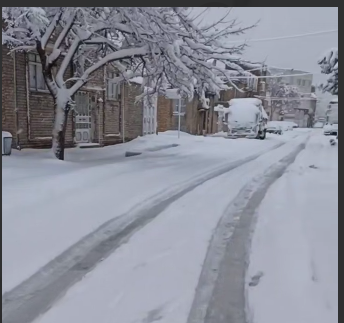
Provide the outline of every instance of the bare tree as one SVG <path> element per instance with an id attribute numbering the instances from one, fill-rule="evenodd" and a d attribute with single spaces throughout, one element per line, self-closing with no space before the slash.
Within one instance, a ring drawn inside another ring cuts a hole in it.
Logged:
<path id="1" fill-rule="evenodd" d="M 301 95 L 298 87 L 278 82 L 279 81 L 273 81 L 270 85 L 271 97 L 271 109 L 270 120 L 273 120 L 274 115 L 280 115 L 284 113 L 290 113 L 294 112 L 301 103 Z"/>

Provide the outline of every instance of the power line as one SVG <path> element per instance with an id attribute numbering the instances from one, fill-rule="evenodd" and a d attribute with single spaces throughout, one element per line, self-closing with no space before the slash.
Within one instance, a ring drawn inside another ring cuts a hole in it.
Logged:
<path id="1" fill-rule="evenodd" d="M 301 73 L 297 74 L 290 74 L 288 75 L 284 74 L 260 76 L 253 76 L 255 75 L 249 76 L 234 76 L 234 75 L 229 78 L 234 79 L 241 79 L 258 78 L 280 78 L 292 76 L 298 76 L 315 75 L 321 75 L 321 73 Z"/>
<path id="2" fill-rule="evenodd" d="M 328 30 L 315 32 L 309 33 L 300 34 L 285 36 L 274 37 L 268 38 L 253 39 L 247 40 L 235 40 L 225 42 L 227 43 L 234 43 L 241 42 L 239 43 L 252 42 L 270 41 L 277 40 L 290 39 L 295 38 L 299 38 L 311 36 L 316 35 L 326 34 L 338 32 L 338 29 L 334 29 L 336 30 Z"/>
<path id="3" fill-rule="evenodd" d="M 316 101 L 318 99 L 316 98 L 294 98 L 278 97 L 259 96 L 255 96 L 262 99 L 264 98 L 273 101 L 314 101 L 312 100 Z"/>

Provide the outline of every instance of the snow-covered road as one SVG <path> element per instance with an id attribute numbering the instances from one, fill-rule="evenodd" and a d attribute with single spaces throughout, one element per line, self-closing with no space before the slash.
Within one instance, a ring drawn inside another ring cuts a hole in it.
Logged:
<path id="1" fill-rule="evenodd" d="M 95 322 L 148 323 L 159 321 L 166 323 L 226 322 L 234 315 L 242 316 L 245 309 L 245 255 L 251 220 L 266 191 L 302 148 L 310 133 L 295 131 L 285 136 L 271 136 L 267 141 L 227 140 L 220 138 L 184 138 L 180 147 L 150 154 L 124 162 L 119 155 L 115 163 L 110 163 L 112 151 L 102 159 L 96 156 L 94 160 L 83 164 L 72 160 L 59 175 L 58 165 L 54 165 L 54 175 L 37 174 L 34 186 L 40 190 L 38 196 L 29 193 L 29 183 L 25 186 L 17 174 L 17 180 L 10 182 L 11 175 L 8 171 L 6 195 L 12 202 L 3 205 L 3 283 L 3 292 L 17 286 L 11 292 L 3 294 L 3 323 L 37 322 L 42 323 L 73 322 Z M 13 204 L 13 193 L 20 191 L 24 194 L 22 206 Z M 314 141 L 320 138 L 317 134 L 311 136 Z M 175 139 L 159 138 L 170 143 Z M 243 256 L 239 262 L 234 254 Z M 225 294 L 235 289 L 237 293 Z M 19 284 L 33 274 L 26 282 Z M 23 213 L 24 206 L 28 214 Z M 230 286 L 227 290 L 221 286 Z"/>
<path id="2" fill-rule="evenodd" d="M 2 253 L 3 267 L 2 292 L 9 291 L 81 239 L 108 221 L 121 216 L 136 208 L 140 210 L 145 206 L 150 206 L 179 192 L 205 177 L 210 177 L 218 171 L 226 171 L 230 164 L 250 156 L 256 156 L 277 146 L 296 135 L 291 134 L 285 138 L 271 137 L 266 141 L 250 141 L 244 140 L 232 141 L 221 138 L 205 138 L 185 135 L 179 147 L 128 159 L 123 158 L 126 149 L 140 149 L 165 142 L 170 143 L 176 141 L 175 137 L 167 135 L 131 143 L 122 147 L 108 147 L 101 150 L 95 149 L 87 151 L 80 149 L 70 154 L 70 162 L 63 163 L 53 160 L 35 157 L 40 153 L 22 152 L 9 158 L 3 157 L 2 230 Z M 88 158 L 85 162 L 79 162 L 84 158 Z"/>
<path id="3" fill-rule="evenodd" d="M 320 134 L 312 136 L 304 151 L 299 155 L 295 162 L 282 177 L 271 187 L 257 213 L 258 222 L 253 239 L 250 263 L 247 277 L 248 281 L 259 272 L 263 274 L 258 285 L 249 288 L 249 311 L 251 318 L 250 323 L 338 323 L 338 189 L 338 146 L 330 146 L 328 138 Z"/>

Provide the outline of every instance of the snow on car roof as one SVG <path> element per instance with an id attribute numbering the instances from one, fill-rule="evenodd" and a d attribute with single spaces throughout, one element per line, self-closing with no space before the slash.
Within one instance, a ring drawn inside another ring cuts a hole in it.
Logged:
<path id="1" fill-rule="evenodd" d="M 256 117 L 259 112 L 259 108 L 255 105 L 250 103 L 244 102 L 240 104 L 236 104 L 229 107 L 229 111 L 230 119 L 237 121 L 235 122 L 245 123 L 254 122 Z"/>

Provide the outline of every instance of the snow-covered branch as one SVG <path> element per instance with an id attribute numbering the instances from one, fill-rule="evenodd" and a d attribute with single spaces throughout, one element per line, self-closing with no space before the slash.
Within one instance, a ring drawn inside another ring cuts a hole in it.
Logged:
<path id="1" fill-rule="evenodd" d="M 148 48 L 144 46 L 145 47 L 127 49 L 123 49 L 115 52 L 106 56 L 95 64 L 87 69 L 77 82 L 73 85 L 69 91 L 71 96 L 83 86 L 87 81 L 90 75 L 101 67 L 112 61 L 121 60 L 121 59 L 137 57 L 146 55 L 148 51 Z"/>
<path id="2" fill-rule="evenodd" d="M 330 76 L 325 85 L 322 85 L 322 90 L 325 92 L 329 92 L 334 95 L 338 95 L 339 93 L 339 84 L 338 86 L 339 78 L 339 63 L 338 59 L 339 55 L 339 51 L 337 48 L 333 48 L 327 52 L 319 59 L 318 64 L 320 65 L 321 71 L 321 72 Z"/>
<path id="3" fill-rule="evenodd" d="M 243 73 L 240 56 L 246 44 L 229 46 L 226 42 L 227 36 L 239 35 L 252 26 L 242 27 L 238 26 L 235 19 L 227 19 L 231 11 L 218 18 L 218 23 L 205 27 L 195 24 L 189 13 L 189 8 L 179 7 L 3 7 L 2 13 L 5 26 L 2 31 L 3 41 L 17 50 L 36 49 L 41 59 L 44 79 L 57 105 L 55 123 L 55 134 L 63 132 L 65 126 L 60 124 L 66 121 L 65 114 L 69 112 L 73 94 L 85 85 L 95 72 L 106 65 L 117 69 L 120 75 L 119 79 L 127 81 L 136 76 L 144 77 L 142 87 L 147 85 L 151 90 L 143 93 L 146 95 L 154 95 L 171 87 L 178 89 L 183 97 L 191 99 L 196 94 L 206 108 L 208 103 L 205 93 L 209 92 L 216 93 L 228 88 L 227 83 L 233 83 L 232 72 Z M 222 69 L 209 63 L 212 58 L 223 63 L 227 68 Z M 69 75 L 68 70 L 73 70 L 75 75 Z M 74 69 L 70 68 L 73 63 Z"/>

